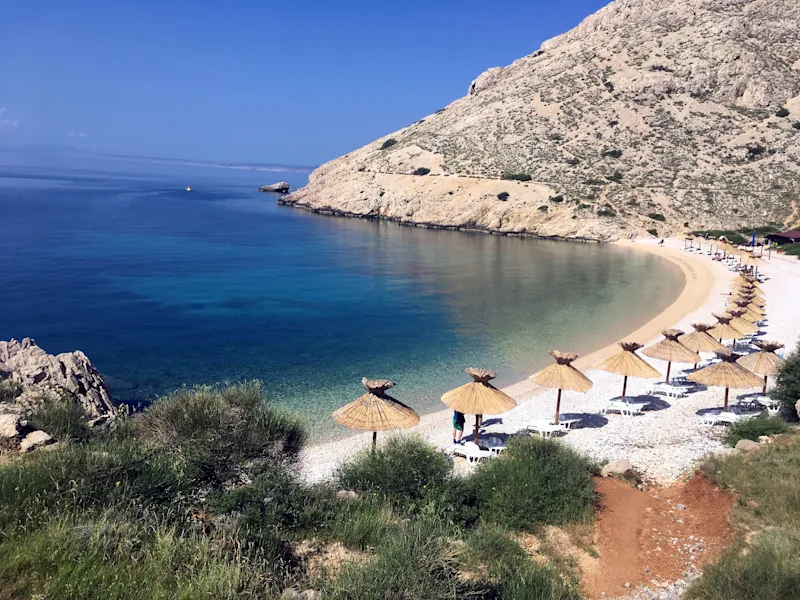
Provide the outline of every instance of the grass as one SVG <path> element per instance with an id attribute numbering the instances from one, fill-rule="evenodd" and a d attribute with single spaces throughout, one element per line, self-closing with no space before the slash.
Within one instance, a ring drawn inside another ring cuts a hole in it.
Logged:
<path id="1" fill-rule="evenodd" d="M 779 434 L 787 433 L 790 429 L 786 422 L 779 417 L 771 416 L 766 413 L 763 413 L 757 417 L 735 423 L 726 431 L 725 443 L 732 447 L 736 446 L 737 442 L 743 439 L 751 440 L 755 442 L 759 441 L 760 436 L 768 436 Z"/>
<path id="2" fill-rule="evenodd" d="M 535 531 L 545 524 L 559 525 L 572 522 L 585 522 L 590 520 L 594 503 L 594 492 L 591 476 L 593 465 L 586 459 L 565 445 L 553 440 L 517 437 L 510 440 L 503 456 L 482 464 L 470 478 L 470 483 L 475 493 L 482 520 L 520 531 Z"/>
<path id="3" fill-rule="evenodd" d="M 791 244 L 788 244 L 781 247 L 784 255 L 792 256 L 796 256 L 800 257 L 800 243 L 795 243 Z"/>
<path id="4" fill-rule="evenodd" d="M 325 598 L 440 598 L 573 600 L 579 598 L 570 573 L 556 559 L 550 566 L 535 563 L 514 540 L 515 531 L 537 531 L 544 525 L 589 521 L 594 498 L 590 477 L 592 465 L 556 440 L 513 439 L 506 455 L 481 466 L 472 476 L 454 476 L 451 463 L 439 450 L 414 437 L 389 438 L 374 452 L 366 451 L 344 464 L 333 481 L 310 484 L 298 476 L 297 457 L 306 437 L 301 422 L 266 403 L 260 385 L 247 383 L 234 386 L 182 389 L 150 406 L 143 413 L 121 419 L 113 429 L 77 431 L 72 408 L 58 403 L 30 414 L 59 433 L 63 445 L 49 452 L 33 452 L 0 464 L 0 597 L 97 598 L 277 598 L 288 587 L 319 589 Z M 340 569 L 310 570 L 297 546 L 308 541 L 318 544 L 337 542 L 360 553 Z M 341 488 L 357 490 L 356 499 L 337 497 Z"/>
<path id="5" fill-rule="evenodd" d="M 787 600 L 797 597 L 797 591 L 800 587 L 800 480 L 796 477 L 800 464 L 800 436 L 796 433 L 772 444 L 764 445 L 750 453 L 711 457 L 702 464 L 702 471 L 713 481 L 729 489 L 739 495 L 732 513 L 732 521 L 740 535 L 737 542 L 726 550 L 718 560 L 705 568 L 702 577 L 693 583 L 685 596 L 690 600 Z"/>
<path id="6" fill-rule="evenodd" d="M 85 422 L 85 414 L 82 406 L 78 403 L 65 398 L 55 402 L 44 401 L 38 406 L 26 413 L 25 417 L 31 427 L 45 431 L 58 441 L 72 441 L 79 442 L 87 440 L 91 433 Z"/>
<path id="7" fill-rule="evenodd" d="M 778 402 L 780 406 L 782 416 L 788 420 L 798 421 L 798 414 L 795 406 L 800 397 L 800 344 L 798 344 L 792 353 L 787 357 L 786 361 L 779 369 L 775 379 L 775 386 L 770 392 L 770 397 Z"/>
<path id="8" fill-rule="evenodd" d="M 22 389 L 20 385 L 10 380 L 0 380 L 0 402 L 6 402 L 11 403 L 15 401 L 18 396 L 22 393 Z"/>

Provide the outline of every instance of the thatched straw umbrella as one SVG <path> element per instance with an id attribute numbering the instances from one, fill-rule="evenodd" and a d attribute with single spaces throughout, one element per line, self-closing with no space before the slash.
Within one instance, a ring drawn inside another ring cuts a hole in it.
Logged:
<path id="1" fill-rule="evenodd" d="M 761 351 L 745 356 L 738 359 L 738 363 L 750 371 L 756 374 L 764 377 L 762 392 L 762 396 L 766 395 L 767 382 L 768 376 L 774 373 L 781 364 L 786 361 L 774 352 L 783 347 L 782 343 L 767 341 L 756 341 L 755 344 Z"/>
<path id="2" fill-rule="evenodd" d="M 548 350 L 549 354 L 556 360 L 555 364 L 549 366 L 529 378 L 539 385 L 558 390 L 557 401 L 554 423 L 559 424 L 559 418 L 562 390 L 571 390 L 586 393 L 593 385 L 590 379 L 570 364 L 578 358 L 578 354 L 561 352 L 556 350 Z"/>
<path id="3" fill-rule="evenodd" d="M 479 439 L 479 415 L 489 414 L 493 415 L 505 413 L 517 406 L 516 401 L 505 393 L 491 385 L 489 381 L 497 377 L 497 373 L 486 369 L 467 368 L 466 372 L 475 380 L 445 393 L 441 399 L 444 404 L 456 411 L 467 414 L 472 414 L 476 415 L 474 441 L 477 446 Z"/>
<path id="4" fill-rule="evenodd" d="M 683 345 L 678 339 L 684 332 L 677 329 L 669 329 L 662 331 L 664 339 L 642 350 L 643 354 L 651 358 L 666 361 L 668 364 L 665 381 L 667 384 L 669 381 L 670 372 L 672 362 L 681 363 L 696 364 L 702 359 L 696 352 Z"/>
<path id="5" fill-rule="evenodd" d="M 734 328 L 730 323 L 732 317 L 725 315 L 719 315 L 715 313 L 711 313 L 717 319 L 718 323 L 707 332 L 721 342 L 724 340 L 733 340 L 734 347 L 736 340 L 743 338 L 743 333 Z"/>
<path id="6" fill-rule="evenodd" d="M 761 386 L 761 379 L 735 361 L 741 356 L 730 352 L 718 352 L 717 355 L 723 360 L 710 366 L 690 374 L 687 379 L 704 385 L 725 388 L 724 411 L 728 410 L 729 391 L 730 387 L 736 389 L 756 387 Z"/>
<path id="7" fill-rule="evenodd" d="M 724 346 L 708 333 L 712 326 L 700 323 L 692 324 L 692 326 L 696 331 L 682 336 L 678 340 L 686 347 L 698 353 L 703 352 L 708 352 L 727 351 Z M 694 363 L 694 371 L 697 367 L 697 363 Z"/>
<path id="8" fill-rule="evenodd" d="M 370 380 L 362 377 L 362 384 L 368 392 L 353 402 L 338 409 L 332 415 L 335 421 L 350 428 L 359 429 L 373 432 L 372 445 L 374 449 L 377 439 L 377 431 L 383 431 L 391 429 L 411 427 L 419 423 L 420 417 L 413 409 L 386 394 L 386 390 L 396 386 L 393 382 L 385 380 Z"/>
<path id="9" fill-rule="evenodd" d="M 752 322 L 744 319 L 742 317 L 747 311 L 736 308 L 727 310 L 726 316 L 731 316 L 730 325 L 744 334 L 758 333 L 759 327 Z"/>
<path id="10" fill-rule="evenodd" d="M 635 342 L 620 342 L 619 344 L 622 350 L 613 356 L 603 361 L 595 367 L 599 369 L 624 376 L 622 395 L 622 400 L 627 402 L 626 397 L 627 381 L 628 377 L 650 378 L 648 379 L 660 378 L 660 373 L 656 370 L 647 362 L 636 354 L 636 350 L 644 346 Z"/>
<path id="11" fill-rule="evenodd" d="M 733 303 L 737 310 L 741 310 L 745 312 L 747 316 L 759 320 L 764 317 L 765 313 L 764 309 L 754 302 L 752 298 L 739 296 L 733 299 Z"/>

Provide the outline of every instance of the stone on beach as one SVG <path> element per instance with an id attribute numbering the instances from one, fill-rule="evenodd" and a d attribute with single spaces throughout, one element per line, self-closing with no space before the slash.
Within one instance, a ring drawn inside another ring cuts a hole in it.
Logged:
<path id="1" fill-rule="evenodd" d="M 758 443 L 748 439 L 742 439 L 737 442 L 735 446 L 735 450 L 741 452 L 746 452 L 750 451 L 759 447 Z"/>
<path id="2" fill-rule="evenodd" d="M 52 441 L 52 437 L 44 431 L 38 430 L 26 435 L 21 442 L 19 448 L 22 453 L 27 452 L 50 443 Z"/>
<path id="3" fill-rule="evenodd" d="M 621 459 L 610 462 L 601 468 L 601 476 L 607 477 L 616 474 L 623 474 L 632 469 L 633 465 L 626 459 Z"/>

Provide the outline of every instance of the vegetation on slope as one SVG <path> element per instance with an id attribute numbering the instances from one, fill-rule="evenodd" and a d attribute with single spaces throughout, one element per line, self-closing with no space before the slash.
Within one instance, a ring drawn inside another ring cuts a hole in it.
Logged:
<path id="1" fill-rule="evenodd" d="M 309 484 L 298 476 L 297 458 L 306 436 L 299 421 L 267 404 L 257 383 L 229 387 L 184 389 L 108 430 L 88 430 L 60 405 L 50 405 L 28 416 L 58 432 L 59 446 L 6 461 L 0 468 L 0 597 L 97 598 L 277 598 L 288 588 L 315 589 L 325 598 L 492 598 L 579 599 L 571 574 L 533 560 L 514 539 L 516 530 L 538 531 L 545 524 L 589 520 L 593 499 L 589 463 L 556 441 L 529 439 L 514 440 L 505 456 L 485 464 L 471 477 L 455 477 L 450 460 L 417 437 L 388 439 L 375 453 L 366 451 L 343 465 L 333 482 Z M 340 548 L 341 560 L 316 565 L 308 548 Z M 355 490 L 357 494 L 336 494 L 341 489 Z"/>

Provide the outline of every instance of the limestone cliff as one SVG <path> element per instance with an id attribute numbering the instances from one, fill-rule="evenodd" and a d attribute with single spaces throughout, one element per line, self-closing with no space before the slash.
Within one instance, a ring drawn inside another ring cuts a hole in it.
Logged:
<path id="1" fill-rule="evenodd" d="M 800 3 L 796 0 L 616 0 L 571 31 L 545 42 L 540 50 L 504 68 L 492 68 L 470 84 L 467 95 L 432 115 L 313 171 L 307 186 L 285 197 L 280 202 L 314 210 L 391 219 L 409 223 L 607 240 L 655 228 L 659 235 L 690 229 L 752 226 L 789 219 L 800 190 Z M 530 181 L 507 180 L 513 174 Z"/>

